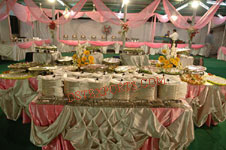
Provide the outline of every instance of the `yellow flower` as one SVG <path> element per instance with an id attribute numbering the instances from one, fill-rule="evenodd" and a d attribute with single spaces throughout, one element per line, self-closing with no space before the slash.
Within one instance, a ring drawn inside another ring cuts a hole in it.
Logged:
<path id="1" fill-rule="evenodd" d="M 89 56 L 88 58 L 89 62 L 93 62 L 94 61 L 94 57 L 93 56 Z"/>
<path id="2" fill-rule="evenodd" d="M 173 64 L 174 65 L 177 67 L 178 66 L 178 62 L 176 61 L 174 61 Z"/>
<path id="3" fill-rule="evenodd" d="M 79 58 L 75 61 L 77 61 L 77 64 L 81 64 L 81 59 Z"/>
<path id="4" fill-rule="evenodd" d="M 170 58 L 169 62 L 170 61 L 172 63 L 175 61 L 174 58 Z"/>
<path id="5" fill-rule="evenodd" d="M 164 63 L 164 65 L 169 65 L 170 64 L 169 60 L 165 60 Z"/>
<path id="6" fill-rule="evenodd" d="M 87 59 L 84 55 L 82 58 L 82 62 L 85 62 Z"/>
<path id="7" fill-rule="evenodd" d="M 171 68 L 174 66 L 171 64 L 170 64 L 166 67 Z"/>
<path id="8" fill-rule="evenodd" d="M 77 56 L 75 53 L 72 57 L 74 61 L 77 57 Z"/>
<path id="9" fill-rule="evenodd" d="M 163 54 L 167 54 L 167 50 L 165 49 L 163 49 L 162 52 Z"/>
<path id="10" fill-rule="evenodd" d="M 88 56 L 89 54 L 90 56 L 90 52 L 86 50 L 85 49 L 84 54 Z"/>
<path id="11" fill-rule="evenodd" d="M 86 62 L 83 64 L 87 65 L 90 63 Z"/>
<path id="12" fill-rule="evenodd" d="M 157 67 L 161 67 L 161 64 L 157 63 L 156 66 Z"/>
<path id="13" fill-rule="evenodd" d="M 180 60 L 180 58 L 176 57 L 175 59 L 178 63 Z"/>
<path id="14" fill-rule="evenodd" d="M 164 65 L 163 68 L 168 68 L 168 65 Z"/>
<path id="15" fill-rule="evenodd" d="M 164 56 L 160 56 L 158 59 L 160 63 L 163 63 L 165 61 L 165 57 Z"/>

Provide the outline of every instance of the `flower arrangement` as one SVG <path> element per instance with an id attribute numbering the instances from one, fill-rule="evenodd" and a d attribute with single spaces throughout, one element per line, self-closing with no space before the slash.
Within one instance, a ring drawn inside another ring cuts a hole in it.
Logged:
<path id="1" fill-rule="evenodd" d="M 73 60 L 73 63 L 79 67 L 79 68 L 90 64 L 94 64 L 94 57 L 90 55 L 90 51 L 86 50 L 84 47 L 79 44 L 78 45 L 76 48 L 76 53 L 72 56 Z"/>
<path id="2" fill-rule="evenodd" d="M 180 65 L 179 61 L 181 60 L 177 57 L 176 57 L 168 55 L 169 53 L 167 49 L 163 49 L 162 52 L 163 56 L 159 56 L 158 61 L 160 62 L 156 64 L 157 67 L 168 68 L 178 67 Z"/>
<path id="3" fill-rule="evenodd" d="M 191 27 L 192 28 L 187 29 L 188 34 L 190 39 L 191 42 L 194 36 L 195 37 L 196 34 L 199 33 L 198 30 Z"/>
<path id="4" fill-rule="evenodd" d="M 51 31 L 51 37 L 53 41 L 54 39 L 54 32 L 56 27 L 56 23 L 53 21 L 51 21 L 49 25 L 50 33 Z"/>
<path id="5" fill-rule="evenodd" d="M 129 28 L 127 23 L 123 23 L 122 25 L 121 23 L 122 34 L 126 34 L 128 32 Z"/>

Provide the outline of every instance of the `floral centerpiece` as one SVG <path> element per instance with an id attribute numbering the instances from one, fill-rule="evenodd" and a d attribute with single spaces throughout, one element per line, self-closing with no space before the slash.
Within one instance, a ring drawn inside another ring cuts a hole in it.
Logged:
<path id="1" fill-rule="evenodd" d="M 169 52 L 169 49 L 163 49 L 162 52 L 163 56 L 160 56 L 158 59 L 159 62 L 155 65 L 158 67 L 161 67 L 166 69 L 169 68 L 174 68 L 172 67 L 179 68 L 180 66 L 180 58 L 175 55 L 174 49 L 174 45 L 171 50 L 171 52 Z"/>
<path id="2" fill-rule="evenodd" d="M 79 44 L 78 45 L 76 48 L 76 53 L 72 56 L 74 65 L 75 65 L 80 68 L 81 67 L 91 64 L 94 64 L 94 57 L 90 55 L 90 51 L 86 50 L 85 47 L 84 47 Z"/>

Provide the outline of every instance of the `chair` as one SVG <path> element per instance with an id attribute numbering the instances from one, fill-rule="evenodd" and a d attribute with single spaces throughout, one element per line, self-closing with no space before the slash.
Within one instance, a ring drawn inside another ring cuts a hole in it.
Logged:
<path id="1" fill-rule="evenodd" d="M 91 38 L 91 40 L 95 41 L 96 40 L 96 36 L 92 35 Z"/>

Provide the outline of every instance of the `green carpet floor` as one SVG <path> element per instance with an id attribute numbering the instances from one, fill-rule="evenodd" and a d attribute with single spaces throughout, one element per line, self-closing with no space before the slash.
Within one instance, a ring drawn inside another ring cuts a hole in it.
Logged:
<path id="1" fill-rule="evenodd" d="M 16 121 L 12 121 L 7 119 L 4 113 L 0 110 L 0 150 L 41 150 L 41 148 L 35 146 L 31 143 L 29 139 L 30 137 L 30 124 L 22 124 L 22 120 L 20 119 Z M 221 123 L 214 127 L 209 128 L 204 125 L 203 127 L 199 128 L 195 128 L 195 139 L 191 144 L 188 149 L 189 150 L 226 150 L 226 121 Z M 204 58 L 204 64 L 207 68 L 207 72 L 226 78 L 226 62 L 224 61 L 220 61 L 215 58 Z M 4 71 L 8 70 L 7 66 L 12 63 L 16 63 L 17 62 L 9 61 L 0 61 L 0 74 Z M 120 56 L 117 54 L 107 54 L 103 57 L 108 58 L 106 57 Z M 155 56 L 150 56 L 150 59 L 157 59 L 159 55 L 153 55 Z M 72 56 L 72 53 L 63 53 L 63 56 Z"/>

